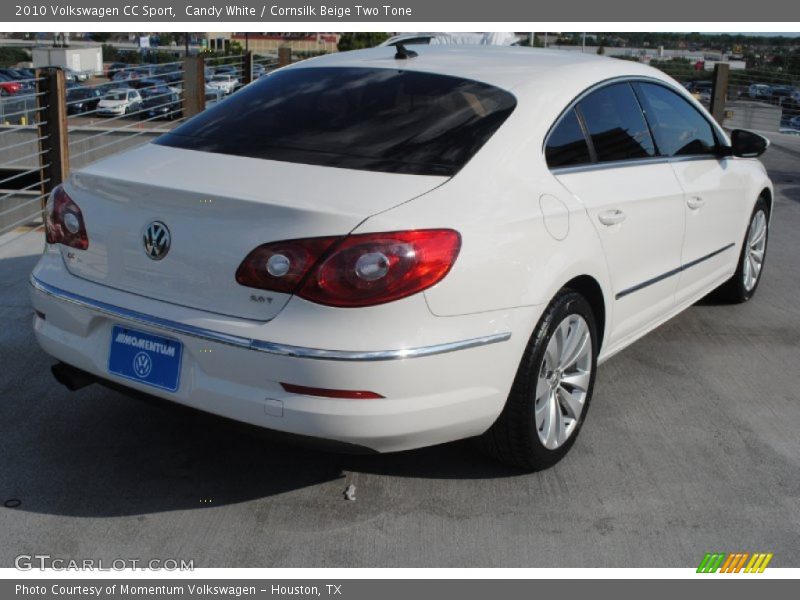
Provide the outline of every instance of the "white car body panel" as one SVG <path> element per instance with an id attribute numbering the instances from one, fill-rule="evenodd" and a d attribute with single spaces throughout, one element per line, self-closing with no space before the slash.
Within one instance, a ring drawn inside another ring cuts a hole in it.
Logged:
<path id="1" fill-rule="evenodd" d="M 75 174 L 65 189 L 74 197 L 80 197 L 88 228 L 94 231 L 89 249 L 79 254 L 62 249 L 68 269 L 74 274 L 105 285 L 220 314 L 266 321 L 274 318 L 289 299 L 287 294 L 269 293 L 237 285 L 218 287 L 216 281 L 233 282 L 236 268 L 249 251 L 261 244 L 284 239 L 347 234 L 369 215 L 384 211 L 442 184 L 446 178 L 403 175 L 394 176 L 394 185 L 376 194 L 374 190 L 383 188 L 386 175 L 367 171 L 355 171 L 210 154 L 155 145 L 147 145 L 96 163 Z M 169 223 L 174 246 L 170 260 L 153 270 L 153 262 L 141 250 L 144 228 L 154 220 Z M 266 301 L 255 304 L 250 298 L 255 291 Z M 238 182 L 233 196 L 230 181 Z"/>
<path id="2" fill-rule="evenodd" d="M 677 277 L 670 277 L 635 292 L 629 292 L 636 286 L 680 267 L 684 224 L 683 192 L 669 164 L 657 163 L 634 167 L 624 166 L 559 174 L 558 180 L 583 203 L 600 239 L 609 271 L 613 304 L 612 331 L 607 341 L 611 343 L 649 325 L 673 305 L 677 282 Z M 626 219 L 618 224 L 606 225 L 600 221 L 603 215 L 620 211 Z M 636 177 L 631 177 L 630 168 L 638 170 Z M 624 178 L 628 185 L 619 185 Z"/>
<path id="3" fill-rule="evenodd" d="M 453 178 L 391 174 L 279 162 L 148 145 L 107 158 L 73 174 L 65 189 L 82 209 L 91 243 L 86 252 L 49 244 L 32 277 L 37 341 L 54 357 L 94 375 L 197 408 L 269 428 L 356 444 L 378 451 L 402 450 L 480 434 L 492 425 L 502 409 L 526 345 L 548 303 L 565 284 L 578 278 L 598 286 L 604 323 L 599 361 L 605 360 L 719 285 L 734 271 L 754 202 L 771 184 L 762 165 L 753 159 L 656 160 L 550 171 L 542 150 L 549 131 L 564 109 L 589 88 L 624 76 L 661 81 L 708 115 L 681 86 L 659 71 L 631 62 L 559 51 L 456 47 L 418 48 L 419 57 L 397 62 L 392 47 L 312 58 L 287 68 L 357 66 L 424 71 L 479 80 L 511 91 L 517 99 L 516 111 Z M 421 293 L 390 303 L 359 309 L 331 308 L 294 297 L 240 286 L 232 279 L 237 265 L 257 245 L 275 240 L 427 228 L 455 228 L 463 244 L 454 266 L 442 281 Z M 116 323 L 181 340 L 184 346 L 180 388 L 174 394 L 115 377 L 106 371 L 110 332 Z M 154 219 L 170 223 L 175 261 L 154 266 L 140 248 L 143 228 Z M 280 382 L 327 389 L 375 391 L 385 397 L 371 401 L 324 398 L 285 392 Z M 623 222 L 604 226 L 599 218 L 616 209 L 626 213 Z M 712 258 L 689 268 L 691 262 L 727 246 Z M 301 356 L 275 349 L 281 345 L 306 351 Z M 272 302 L 252 303 L 253 293 L 272 297 Z M 160 320 L 149 324 L 136 315 L 157 315 Z M 442 352 L 414 354 L 424 348 L 447 348 Z M 704 201 L 698 207 L 688 206 L 696 195 Z"/>

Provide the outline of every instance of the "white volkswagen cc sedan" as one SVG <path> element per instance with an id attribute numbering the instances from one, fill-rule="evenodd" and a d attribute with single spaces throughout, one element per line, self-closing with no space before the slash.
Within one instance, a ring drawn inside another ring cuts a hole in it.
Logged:
<path id="1" fill-rule="evenodd" d="M 46 208 L 46 249 L 31 278 L 37 340 L 56 359 L 55 378 L 73 389 L 99 380 L 263 427 L 381 452 L 400 451 L 478 435 L 499 459 L 526 469 L 543 469 L 559 460 L 572 446 L 586 417 L 598 365 L 713 290 L 736 303 L 751 299 L 762 276 L 773 197 L 771 183 L 758 157 L 768 141 L 744 130 L 726 134 L 695 99 L 670 77 L 644 65 L 602 57 L 518 48 L 418 47 L 416 53 L 402 48 L 371 49 L 307 60 L 263 78 L 151 143 L 104 159 L 78 171 L 52 193 Z"/>

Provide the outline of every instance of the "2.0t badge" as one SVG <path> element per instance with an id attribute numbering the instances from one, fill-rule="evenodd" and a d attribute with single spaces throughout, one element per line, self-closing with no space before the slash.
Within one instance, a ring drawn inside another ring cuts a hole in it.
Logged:
<path id="1" fill-rule="evenodd" d="M 171 242 L 170 232 L 167 226 L 162 222 L 158 221 L 154 221 L 147 226 L 143 234 L 143 242 L 145 251 L 148 257 L 154 260 L 160 260 L 164 258 L 169 251 Z"/>

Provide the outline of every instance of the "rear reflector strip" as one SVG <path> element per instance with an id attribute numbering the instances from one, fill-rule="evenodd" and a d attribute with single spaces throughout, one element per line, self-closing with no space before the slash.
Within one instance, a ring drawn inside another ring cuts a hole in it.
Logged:
<path id="1" fill-rule="evenodd" d="M 374 392 L 368 391 L 342 390 L 319 388 L 291 384 L 281 382 L 281 385 L 286 392 L 297 394 L 330 398 L 347 399 L 380 399 L 385 397 Z"/>

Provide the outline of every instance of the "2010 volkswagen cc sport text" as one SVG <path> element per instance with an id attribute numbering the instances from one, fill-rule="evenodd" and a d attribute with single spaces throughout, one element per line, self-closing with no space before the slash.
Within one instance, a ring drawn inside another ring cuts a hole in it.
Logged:
<path id="1" fill-rule="evenodd" d="M 559 460 L 572 446 L 587 415 L 598 364 L 713 290 L 730 301 L 744 302 L 754 295 L 765 263 L 773 190 L 759 157 L 768 141 L 746 130 L 723 131 L 700 104 L 669 76 L 641 64 L 575 53 L 515 48 L 429 46 L 414 53 L 401 48 L 379 48 L 309 59 L 260 79 L 151 143 L 103 159 L 78 171 L 52 193 L 46 207 L 46 249 L 31 277 L 35 333 L 42 348 L 57 359 L 54 375 L 73 389 L 92 381 L 109 382 L 262 427 L 381 452 L 399 451 L 478 435 L 497 458 L 525 469 L 544 469 Z"/>

